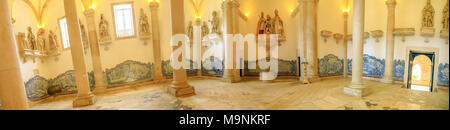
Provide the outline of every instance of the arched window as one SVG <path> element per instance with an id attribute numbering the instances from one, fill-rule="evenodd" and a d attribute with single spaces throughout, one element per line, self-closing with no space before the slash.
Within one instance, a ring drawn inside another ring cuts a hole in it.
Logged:
<path id="1" fill-rule="evenodd" d="M 422 75 L 421 66 L 419 64 L 415 64 L 417 65 L 414 65 L 412 73 L 412 76 L 413 80 L 421 80 L 421 73 Z"/>

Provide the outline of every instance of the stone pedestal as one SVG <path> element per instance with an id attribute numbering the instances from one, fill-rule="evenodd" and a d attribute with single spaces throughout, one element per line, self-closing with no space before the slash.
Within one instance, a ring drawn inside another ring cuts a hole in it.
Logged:
<path id="1" fill-rule="evenodd" d="M 344 87 L 344 94 L 358 97 L 362 98 L 363 97 L 367 95 L 367 93 L 368 89 L 363 87 L 357 88 L 359 87 Z"/>
<path id="2" fill-rule="evenodd" d="M 93 105 L 96 101 L 96 99 L 94 95 L 90 94 L 90 95 L 82 97 L 76 97 L 73 102 L 73 106 L 75 107 L 86 106 Z"/>
<path id="3" fill-rule="evenodd" d="M 175 96 L 178 97 L 188 97 L 193 96 L 195 95 L 195 91 L 194 87 L 189 85 L 190 84 L 185 83 L 183 84 L 176 84 L 178 85 L 173 84 L 169 86 L 168 90 L 170 94 Z"/>

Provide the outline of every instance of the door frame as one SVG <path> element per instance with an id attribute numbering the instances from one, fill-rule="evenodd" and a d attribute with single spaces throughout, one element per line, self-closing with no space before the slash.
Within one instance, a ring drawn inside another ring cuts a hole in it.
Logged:
<path id="1" fill-rule="evenodd" d="M 405 62 L 404 81 L 403 83 L 404 87 L 409 89 L 411 87 L 409 86 L 411 81 L 409 80 L 411 77 L 410 73 L 412 73 L 412 67 L 409 67 L 412 65 L 413 59 L 409 59 L 412 58 L 412 53 L 419 53 L 430 54 L 434 54 L 434 56 L 432 60 L 432 71 L 433 69 L 431 80 L 432 80 L 431 89 L 432 89 L 431 92 L 437 92 L 439 86 L 437 84 L 438 68 L 439 58 L 439 48 L 423 47 L 418 47 L 409 46 L 406 50 Z"/>

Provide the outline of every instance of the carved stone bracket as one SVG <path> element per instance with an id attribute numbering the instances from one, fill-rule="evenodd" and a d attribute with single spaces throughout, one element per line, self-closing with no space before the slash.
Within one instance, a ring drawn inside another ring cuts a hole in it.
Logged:
<path id="1" fill-rule="evenodd" d="M 449 30 L 441 30 L 440 32 L 440 36 L 442 39 L 446 39 L 446 44 L 450 43 L 448 42 L 449 40 Z"/>
<path id="2" fill-rule="evenodd" d="M 402 42 L 405 42 L 406 41 L 405 37 L 408 36 L 414 36 L 415 34 L 415 28 L 395 28 L 393 33 L 395 37 L 396 36 L 401 36 L 402 38 Z"/>
<path id="3" fill-rule="evenodd" d="M 327 42 L 327 39 L 332 36 L 332 32 L 327 30 L 322 30 L 321 33 L 320 33 L 323 38 L 324 38 L 324 42 Z"/>
<path id="4" fill-rule="evenodd" d="M 364 35 L 364 39 L 366 39 L 370 38 L 370 33 L 369 32 L 365 32 Z M 347 40 L 352 41 L 353 39 L 353 34 L 349 34 L 348 36 L 347 34 Z"/>
<path id="5" fill-rule="evenodd" d="M 344 36 L 345 35 L 337 33 L 333 35 L 333 37 L 336 41 L 336 44 L 338 44 L 340 40 L 342 40 Z"/>
<path id="6" fill-rule="evenodd" d="M 377 43 L 380 42 L 379 38 L 382 37 L 383 37 L 383 31 L 381 30 L 373 30 L 375 31 L 371 31 L 371 37 L 375 38 Z"/>
<path id="7" fill-rule="evenodd" d="M 421 36 L 425 37 L 425 43 L 429 43 L 429 39 L 427 38 L 434 37 L 435 35 L 435 28 L 429 27 L 425 27 L 421 29 Z"/>

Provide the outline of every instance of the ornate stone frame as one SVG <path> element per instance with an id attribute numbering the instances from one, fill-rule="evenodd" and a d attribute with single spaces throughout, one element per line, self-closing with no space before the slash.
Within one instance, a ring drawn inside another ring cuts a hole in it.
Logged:
<path id="1" fill-rule="evenodd" d="M 403 83 L 404 87 L 407 87 L 408 83 L 409 67 L 409 57 L 411 50 L 412 52 L 425 53 L 434 53 L 436 58 L 435 59 L 434 63 L 431 64 L 434 64 L 433 83 L 433 88 L 432 92 L 437 92 L 437 91 L 439 87 L 437 83 L 438 81 L 439 63 L 439 58 L 440 54 L 439 52 L 439 48 L 426 47 L 408 46 L 407 45 L 406 51 L 405 62 L 404 81 Z"/>
<path id="2" fill-rule="evenodd" d="M 125 39 L 134 38 L 138 35 L 136 29 L 137 31 L 136 25 L 135 12 L 134 1 L 128 1 L 126 2 L 121 2 L 111 3 L 111 12 L 112 16 L 113 30 L 114 28 L 113 34 L 116 39 L 116 40 L 120 40 Z M 117 5 L 121 5 L 124 4 L 131 4 L 132 12 L 133 28 L 134 34 L 133 36 L 119 37 L 117 36 L 116 27 L 115 19 L 114 6 Z"/>

